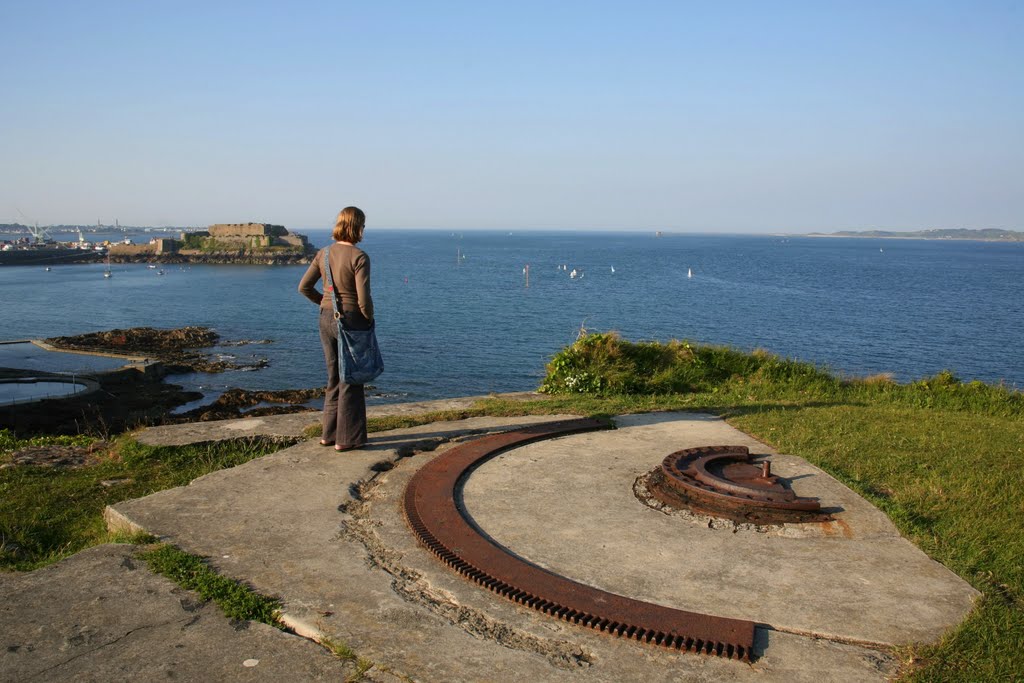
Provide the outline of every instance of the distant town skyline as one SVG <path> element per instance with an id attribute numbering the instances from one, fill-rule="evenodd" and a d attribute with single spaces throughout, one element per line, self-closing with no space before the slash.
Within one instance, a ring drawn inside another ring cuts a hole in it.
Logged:
<path id="1" fill-rule="evenodd" d="M 152 227 L 263 220 L 301 229 L 329 227 L 338 209 L 353 203 L 366 211 L 370 228 L 658 230 L 677 232 L 781 233 L 972 228 L 1024 229 L 1024 43 L 1024 6 L 1011 2 L 733 3 L 719 6 L 685 2 L 448 4 L 303 2 L 293 5 L 230 2 L 157 4 L 45 2 L 0 4 L 5 46 L 0 81 L 7 105 L 0 111 L 0 223 L 86 224 L 90 221 Z"/>

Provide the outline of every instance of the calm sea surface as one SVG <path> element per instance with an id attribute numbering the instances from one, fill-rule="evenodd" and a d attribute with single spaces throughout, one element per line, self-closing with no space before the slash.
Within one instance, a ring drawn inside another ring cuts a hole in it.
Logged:
<path id="1" fill-rule="evenodd" d="M 1024 355 L 1019 347 L 1024 325 L 1024 244 L 1007 243 L 751 236 L 501 232 L 375 231 L 370 228 L 363 246 L 373 261 L 372 285 L 386 370 L 377 382 L 376 401 L 412 400 L 536 388 L 553 353 L 574 340 L 581 325 L 592 331 L 616 330 L 630 340 L 684 339 L 748 349 L 762 348 L 851 375 L 890 372 L 903 382 L 951 368 L 959 377 L 1024 387 Z M 275 389 L 314 387 L 325 383 L 315 307 L 295 291 L 305 267 L 169 266 L 162 277 L 144 265 L 114 265 L 114 277 L 104 280 L 102 264 L 56 266 L 49 273 L 38 267 L 0 267 L 0 339 L 38 338 L 133 326 L 211 326 L 226 340 L 272 339 L 272 345 L 223 346 L 219 351 L 242 358 L 266 357 L 270 366 L 256 371 L 177 377 L 171 380 L 212 394 L 228 386 Z M 329 241 L 328 231 L 306 231 L 319 247 Z M 522 271 L 529 263 L 529 288 Z"/>

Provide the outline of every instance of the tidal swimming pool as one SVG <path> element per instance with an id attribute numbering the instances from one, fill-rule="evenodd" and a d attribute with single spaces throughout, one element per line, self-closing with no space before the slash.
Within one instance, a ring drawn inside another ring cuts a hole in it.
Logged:
<path id="1" fill-rule="evenodd" d="M 84 391 L 87 387 L 84 383 L 49 379 L 25 378 L 0 380 L 0 405 L 33 401 L 48 398 L 60 398 L 70 396 Z"/>

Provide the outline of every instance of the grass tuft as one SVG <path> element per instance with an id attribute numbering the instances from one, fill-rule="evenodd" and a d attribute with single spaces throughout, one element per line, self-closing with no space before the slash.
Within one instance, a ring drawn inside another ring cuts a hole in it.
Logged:
<path id="1" fill-rule="evenodd" d="M 354 665 L 354 670 L 346 679 L 346 683 L 355 683 L 362 680 L 366 672 L 375 666 L 374 662 L 361 657 L 344 642 L 323 635 L 319 641 L 322 646 L 326 648 L 339 659 L 349 662 Z"/>
<path id="2" fill-rule="evenodd" d="M 279 619 L 280 601 L 259 594 L 245 585 L 216 573 L 200 558 L 167 544 L 161 544 L 139 555 L 152 571 L 165 576 L 184 588 L 195 591 L 205 600 L 211 600 L 219 606 L 226 616 L 233 619 L 254 621 L 270 625 L 283 630 L 284 626 Z"/>

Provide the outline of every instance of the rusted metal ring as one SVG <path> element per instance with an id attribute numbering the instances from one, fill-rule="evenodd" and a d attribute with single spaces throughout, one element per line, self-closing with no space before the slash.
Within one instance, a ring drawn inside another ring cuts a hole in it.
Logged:
<path id="1" fill-rule="evenodd" d="M 798 496 L 777 477 L 770 474 L 770 468 L 752 465 L 748 447 L 742 446 L 708 446 L 681 450 L 671 454 L 664 459 L 659 470 L 650 477 L 649 490 L 660 501 L 674 507 L 681 507 L 742 522 L 769 523 L 827 521 L 833 518 L 821 510 L 819 499 Z"/>
<path id="2" fill-rule="evenodd" d="M 443 562 L 468 579 L 504 597 L 552 616 L 610 634 L 675 649 L 751 661 L 755 626 L 753 622 L 684 611 L 620 596 L 579 583 L 531 564 L 481 535 L 467 519 L 457 501 L 457 490 L 472 469 L 500 452 L 538 440 L 610 427 L 607 423 L 592 418 L 548 423 L 479 438 L 451 449 L 423 466 L 410 480 L 404 496 L 404 509 L 409 524 L 423 544 Z"/>

